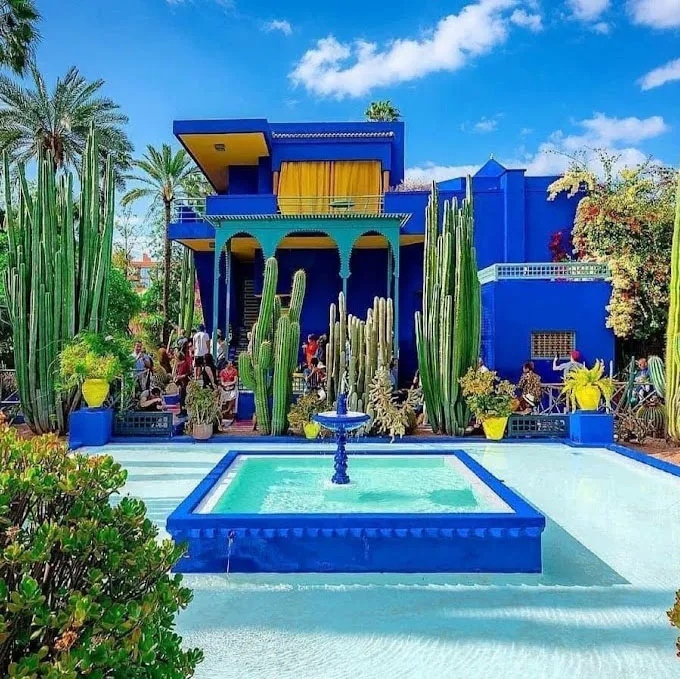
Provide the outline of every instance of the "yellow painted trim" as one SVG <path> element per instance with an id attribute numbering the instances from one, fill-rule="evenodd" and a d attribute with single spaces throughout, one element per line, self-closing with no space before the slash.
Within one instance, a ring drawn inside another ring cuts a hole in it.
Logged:
<path id="1" fill-rule="evenodd" d="M 227 167 L 231 165 L 257 165 L 260 157 L 268 156 L 269 152 L 264 135 L 260 132 L 246 132 L 248 133 L 190 134 L 181 135 L 181 140 L 203 171 L 209 178 L 218 190 L 226 190 L 228 183 L 228 176 Z M 215 149 L 215 144 L 224 144 L 225 150 L 220 152 Z"/>
<path id="2" fill-rule="evenodd" d="M 273 193 L 274 195 L 278 195 L 279 182 L 279 172 L 274 170 L 273 175 Z"/>
<path id="3" fill-rule="evenodd" d="M 390 178 L 390 174 L 389 170 L 383 170 L 382 177 L 382 182 L 383 184 L 382 189 L 383 193 L 387 191 L 389 188 Z"/>

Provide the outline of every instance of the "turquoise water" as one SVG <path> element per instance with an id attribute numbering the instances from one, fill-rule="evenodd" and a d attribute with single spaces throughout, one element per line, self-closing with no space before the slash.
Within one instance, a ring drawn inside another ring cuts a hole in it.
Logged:
<path id="1" fill-rule="evenodd" d="M 195 575 L 184 578 L 195 594 L 194 600 L 178 620 L 178 631 L 188 644 L 202 646 L 207 657 L 195 676 L 205 679 L 680 679 L 680 662 L 675 655 L 676 631 L 668 625 L 666 613 L 680 584 L 680 480 L 605 450 L 569 448 L 558 444 L 479 444 L 459 446 L 548 516 L 543 538 L 544 572 L 540 575 Z M 112 446 L 106 447 L 130 472 L 126 491 L 146 500 L 150 518 L 163 528 L 168 515 L 229 450 L 224 444 Z M 238 450 L 251 452 L 271 446 L 238 444 Z M 430 443 L 424 448 L 435 454 L 439 446 Z"/>
<path id="2" fill-rule="evenodd" d="M 311 456 L 297 457 L 275 456 L 240 456 L 232 466 L 237 470 L 234 478 L 211 510 L 212 513 L 438 513 L 451 513 L 511 511 L 468 471 L 467 475 L 458 460 L 437 456 L 384 457 L 354 456 L 349 467 L 352 483 L 347 486 L 336 486 L 330 482 L 333 462 L 331 456 Z"/>

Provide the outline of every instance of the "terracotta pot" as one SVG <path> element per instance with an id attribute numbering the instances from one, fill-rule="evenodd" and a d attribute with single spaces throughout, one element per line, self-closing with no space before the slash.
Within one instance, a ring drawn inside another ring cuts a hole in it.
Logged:
<path id="1" fill-rule="evenodd" d="M 201 424 L 193 424 L 191 433 L 193 438 L 197 440 L 206 440 L 212 437 L 213 429 L 213 423 L 203 423 Z"/>
<path id="2" fill-rule="evenodd" d="M 490 417 L 482 421 L 482 426 L 487 439 L 494 440 L 500 440 L 503 438 L 509 417 Z"/>
<path id="3" fill-rule="evenodd" d="M 600 403 L 601 395 L 600 389 L 596 386 L 592 385 L 584 385 L 586 386 L 577 387 L 575 391 L 576 400 L 580 409 L 586 411 L 597 411 Z"/>
<path id="4" fill-rule="evenodd" d="M 109 392 L 109 385 L 108 380 L 92 378 L 85 380 L 82 386 L 82 393 L 85 400 L 90 408 L 97 408 L 102 406 Z"/>

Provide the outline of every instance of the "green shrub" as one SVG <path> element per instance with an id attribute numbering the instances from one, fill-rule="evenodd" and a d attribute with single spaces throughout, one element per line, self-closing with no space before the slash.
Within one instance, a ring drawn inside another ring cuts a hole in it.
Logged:
<path id="1" fill-rule="evenodd" d="M 292 404 L 287 417 L 289 425 L 289 433 L 300 436 L 304 435 L 304 425 L 312 421 L 312 416 L 326 409 L 325 401 L 320 399 L 316 391 L 306 394 L 300 395 L 296 402 Z"/>
<path id="2" fill-rule="evenodd" d="M 72 679 L 80 678 L 179 679 L 192 676 L 203 655 L 198 649 L 182 650 L 180 637 L 174 631 L 174 616 L 192 600 L 191 591 L 181 585 L 181 577 L 168 572 L 184 551 L 169 540 L 157 541 L 158 530 L 147 517 L 143 502 L 125 497 L 115 504 L 109 501 L 124 485 L 127 473 L 108 456 L 69 455 L 65 445 L 52 434 L 22 441 L 10 427 L 0 428 L 0 676 Z"/>

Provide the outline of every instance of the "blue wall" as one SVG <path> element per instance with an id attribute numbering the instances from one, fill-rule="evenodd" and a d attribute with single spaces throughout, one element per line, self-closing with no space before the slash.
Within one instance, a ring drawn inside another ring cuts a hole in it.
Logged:
<path id="1" fill-rule="evenodd" d="M 505 280 L 485 284 L 482 288 L 483 318 L 482 322 L 483 358 L 488 367 L 497 370 L 502 377 L 515 381 L 520 377 L 522 364 L 531 358 L 531 331 L 574 331 L 576 335 L 576 347 L 590 366 L 596 359 L 603 359 L 607 365 L 614 359 L 614 336 L 611 330 L 605 327 L 606 314 L 605 307 L 608 302 L 611 290 L 609 283 L 602 281 L 583 282 L 532 280 Z M 559 382 L 562 374 L 552 371 L 552 360 L 534 360 L 537 371 L 545 382 Z"/>

